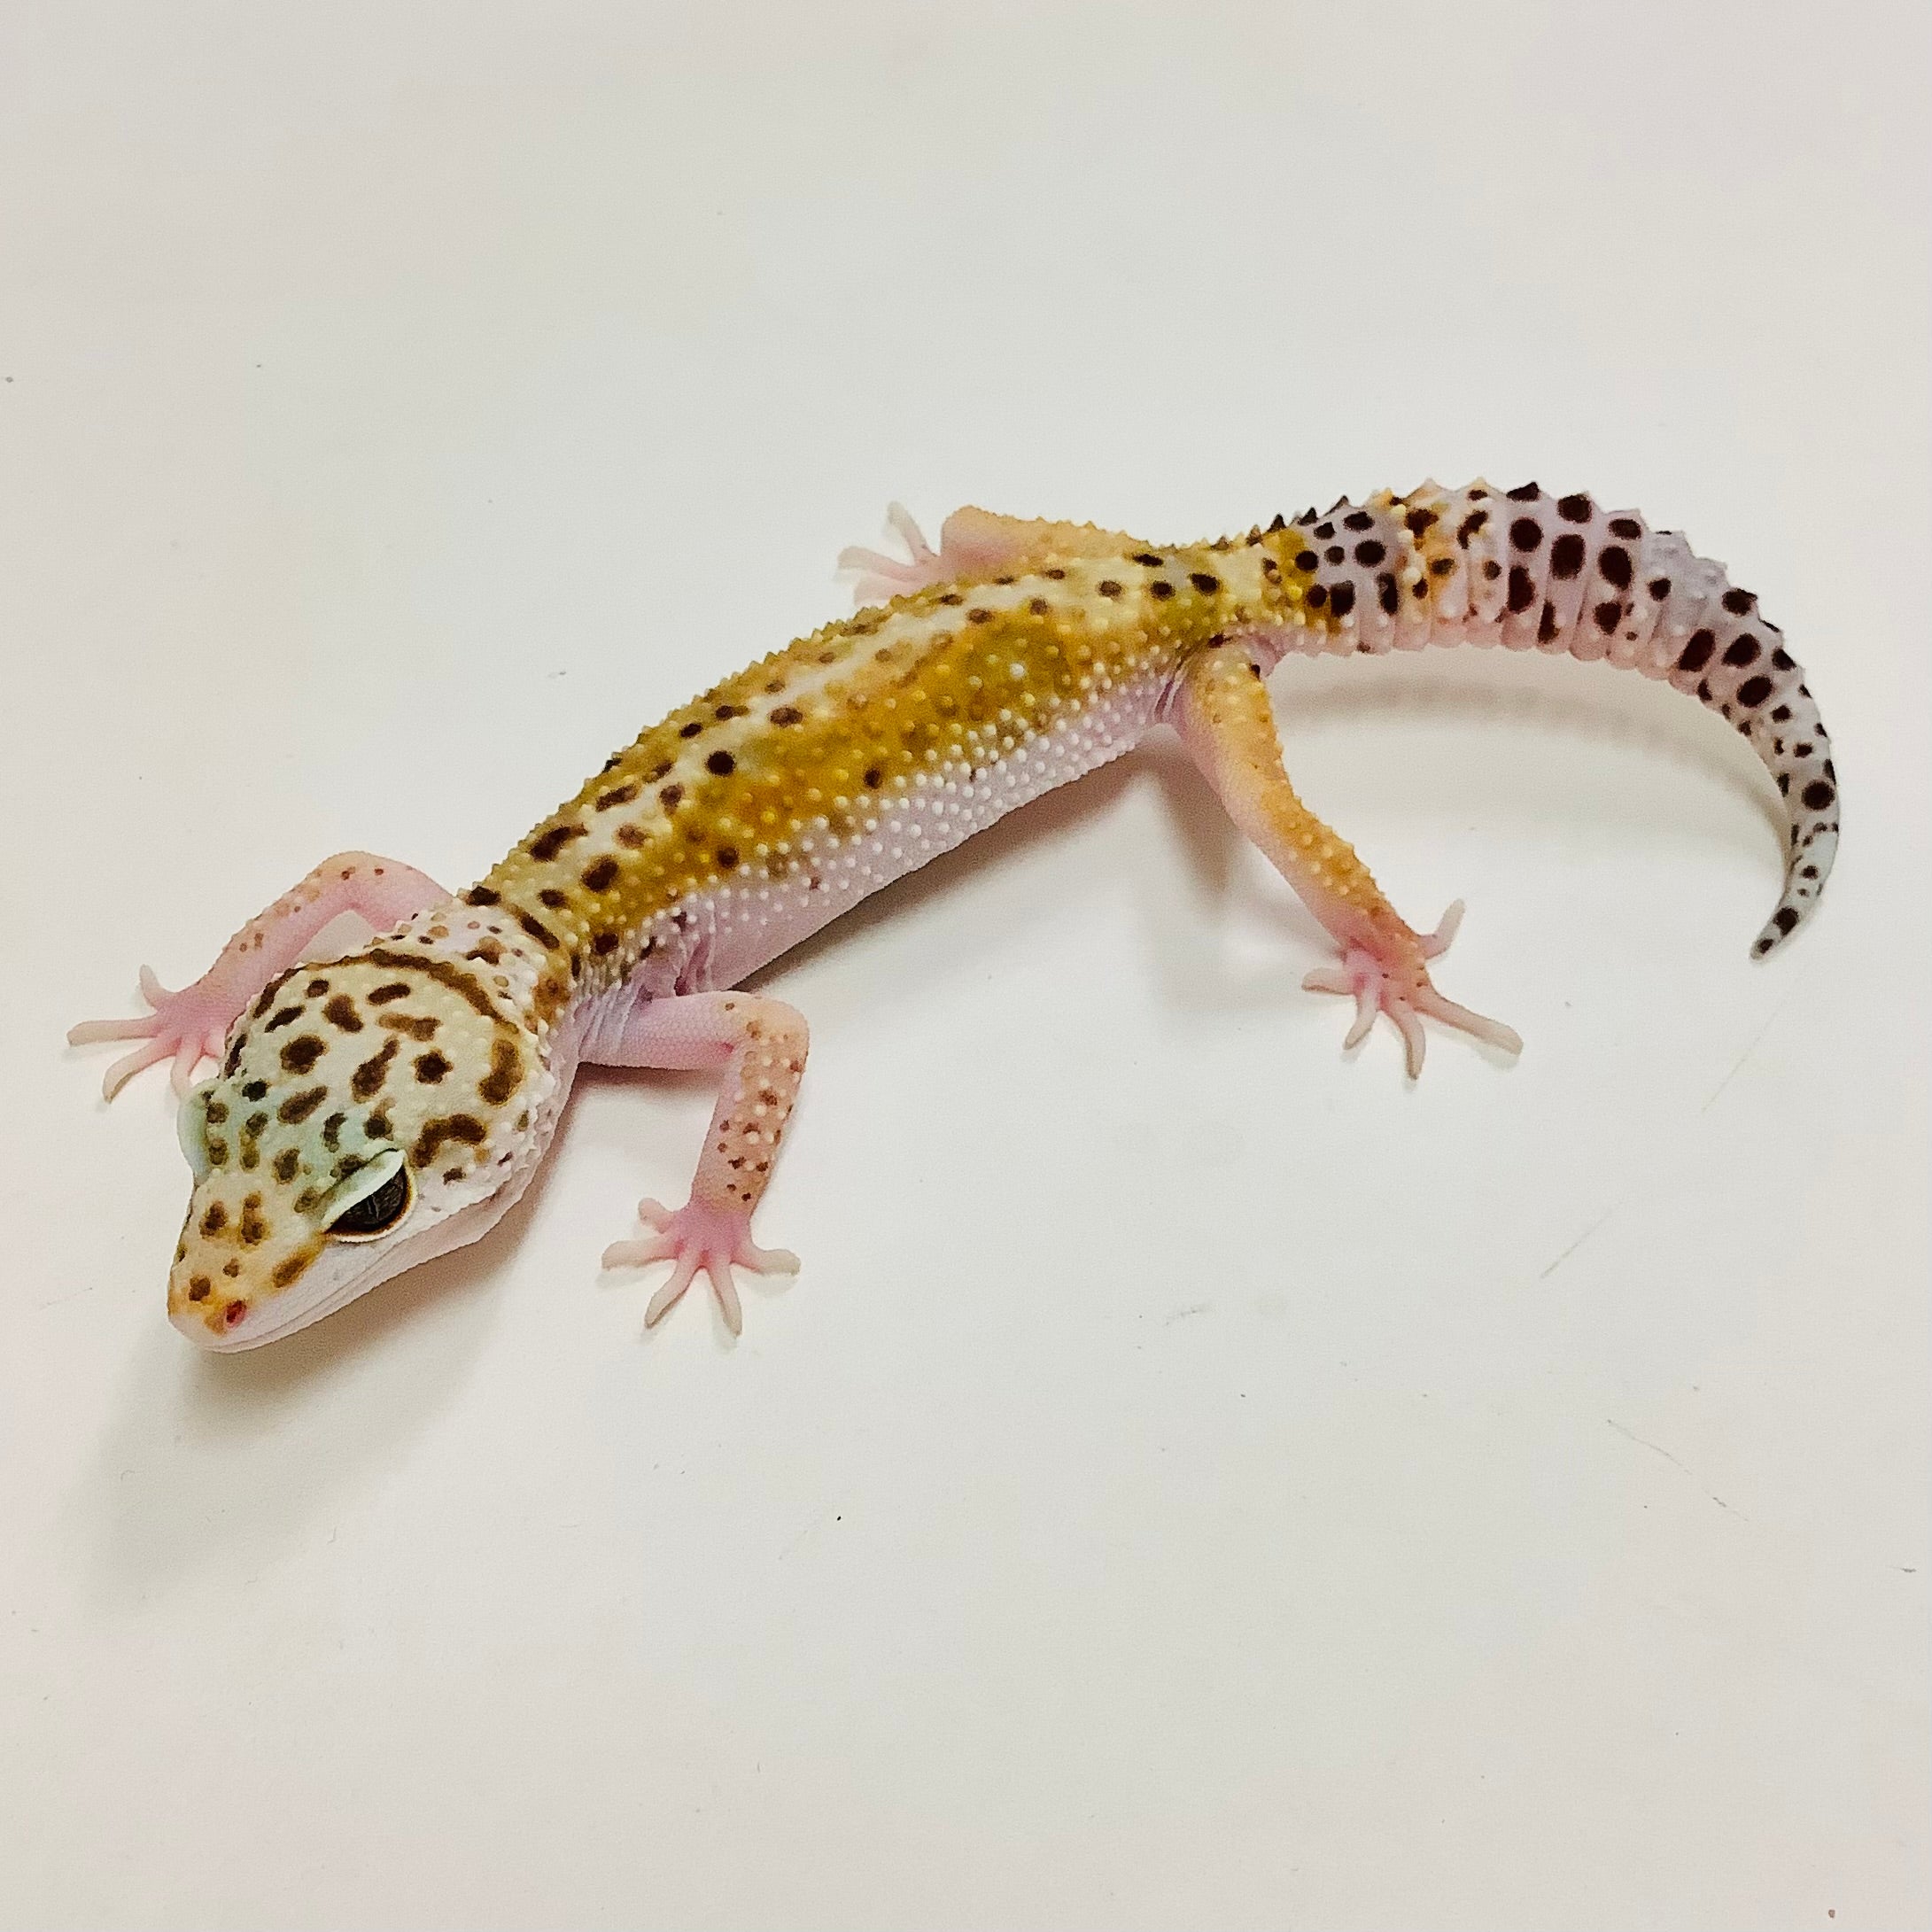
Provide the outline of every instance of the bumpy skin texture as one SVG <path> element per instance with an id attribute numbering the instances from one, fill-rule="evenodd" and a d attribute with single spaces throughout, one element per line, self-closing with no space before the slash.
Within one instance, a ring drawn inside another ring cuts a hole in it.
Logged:
<path id="1" fill-rule="evenodd" d="M 374 1284 L 481 1234 L 514 1202 L 545 1153 L 578 1065 L 722 1068 L 725 1082 L 687 1206 L 640 1208 L 654 1234 L 610 1249 L 607 1262 L 672 1261 L 653 1321 L 703 1271 L 734 1331 L 740 1317 L 732 1270 L 796 1265 L 749 1236 L 805 1064 L 805 1023 L 781 1003 L 725 990 L 860 899 L 1027 801 L 1125 751 L 1156 723 L 1172 724 L 1228 809 L 1335 937 L 1340 959 L 1307 983 L 1357 998 L 1353 1042 L 1385 1013 L 1419 1070 L 1425 1015 L 1513 1051 L 1517 1036 L 1443 997 L 1429 977 L 1462 910 L 1424 935 L 1396 914 L 1356 854 L 1297 798 L 1283 768 L 1262 679 L 1286 651 L 1371 653 L 1458 642 L 1604 659 L 1671 680 L 1744 733 L 1777 783 L 1790 815 L 1784 892 L 1754 950 L 1771 951 L 1815 905 L 1837 844 L 1836 775 L 1817 708 L 1780 633 L 1720 570 L 1635 516 L 1527 485 L 1504 493 L 1480 484 L 1380 495 L 1202 545 L 1156 547 L 1120 532 L 958 511 L 934 550 L 896 508 L 909 558 L 847 552 L 869 606 L 772 655 L 648 729 L 458 898 L 392 860 L 343 854 L 243 931 L 197 986 L 173 996 L 143 980 L 156 1014 L 75 1028 L 73 1038 L 144 1037 L 136 1059 L 174 1058 L 178 1081 L 220 1041 L 222 1068 L 184 1102 L 182 1140 L 198 1177 L 168 1288 L 176 1325 L 206 1346 L 248 1348 L 306 1325 Z M 349 906 L 394 927 L 347 959 L 299 963 L 325 914 Z"/>

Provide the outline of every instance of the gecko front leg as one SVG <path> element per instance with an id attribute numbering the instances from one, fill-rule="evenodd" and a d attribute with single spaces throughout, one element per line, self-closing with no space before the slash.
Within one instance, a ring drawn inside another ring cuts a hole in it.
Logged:
<path id="1" fill-rule="evenodd" d="M 171 1059 L 175 1090 L 184 1095 L 201 1059 L 221 1057 L 227 1035 L 237 1018 L 276 975 L 299 961 L 315 935 L 343 912 L 355 912 L 379 932 L 449 896 L 440 885 L 414 868 L 369 852 L 345 851 L 326 859 L 232 937 L 211 967 L 190 987 L 169 992 L 145 965 L 139 971 L 139 987 L 151 1011 L 144 1016 L 81 1022 L 68 1031 L 69 1044 L 133 1039 L 146 1043 L 109 1067 L 103 1081 L 103 1097 L 111 1099 L 133 1075 L 163 1059 Z"/>
<path id="2" fill-rule="evenodd" d="M 1345 1044 L 1351 1048 L 1365 1036 L 1378 1013 L 1388 1014 L 1403 1037 L 1408 1076 L 1419 1075 L 1426 1045 L 1420 1016 L 1426 1015 L 1515 1054 L 1523 1044 L 1514 1030 L 1447 999 L 1432 984 L 1425 963 L 1446 950 L 1461 919 L 1462 904 L 1451 905 L 1433 935 L 1417 935 L 1396 912 L 1352 848 L 1303 805 L 1285 774 L 1270 705 L 1260 666 L 1237 641 L 1208 646 L 1183 665 L 1168 712 L 1192 758 L 1214 788 L 1235 824 L 1257 845 L 1338 943 L 1340 965 L 1310 973 L 1303 983 L 1310 989 L 1354 995 L 1358 1011 Z"/>
<path id="3" fill-rule="evenodd" d="M 652 1326 L 680 1299 L 700 1269 L 707 1274 L 730 1331 L 740 1334 L 743 1318 L 732 1270 L 740 1266 L 758 1273 L 795 1272 L 800 1263 L 788 1251 L 761 1249 L 750 1240 L 750 1218 L 763 1193 L 802 1078 L 810 1038 L 803 1015 L 781 1002 L 738 991 L 667 997 L 614 1014 L 593 1027 L 582 1049 L 586 1061 L 604 1066 L 688 1070 L 724 1067 L 725 1079 L 687 1205 L 674 1212 L 648 1199 L 640 1203 L 639 1215 L 656 1231 L 647 1238 L 613 1244 L 601 1257 L 606 1269 L 671 1260 L 674 1270 L 647 1307 L 646 1326 Z"/>

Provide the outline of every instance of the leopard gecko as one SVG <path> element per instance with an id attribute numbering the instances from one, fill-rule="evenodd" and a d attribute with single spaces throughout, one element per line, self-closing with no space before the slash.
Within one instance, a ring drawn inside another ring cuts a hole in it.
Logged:
<path id="1" fill-rule="evenodd" d="M 1672 682 L 1744 733 L 1782 793 L 1788 822 L 1783 892 L 1754 950 L 1771 952 L 1816 905 L 1839 838 L 1835 772 L 1819 710 L 1778 629 L 1680 536 L 1579 495 L 1474 485 L 1377 494 L 1206 543 L 1165 547 L 1100 528 L 957 511 L 934 551 L 902 509 L 890 512 L 909 555 L 845 552 L 863 609 L 763 659 L 647 729 L 468 890 L 454 895 L 410 865 L 357 851 L 330 857 L 236 935 L 201 979 L 174 993 L 141 970 L 148 1014 L 76 1026 L 70 1041 L 139 1040 L 105 1075 L 108 1098 L 139 1067 L 170 1059 L 193 1191 L 167 1284 L 170 1317 L 196 1343 L 229 1352 L 287 1336 L 402 1271 L 484 1235 L 523 1192 L 548 1147 L 579 1066 L 720 1070 L 723 1088 L 684 1207 L 640 1206 L 647 1234 L 609 1248 L 605 1266 L 672 1263 L 645 1317 L 655 1323 L 702 1271 L 733 1333 L 741 1323 L 733 1270 L 792 1270 L 797 1261 L 749 1235 L 806 1065 L 806 1020 L 781 1000 L 733 989 L 839 913 L 1020 805 L 1125 752 L 1155 725 L 1172 726 L 1223 805 L 1332 935 L 1338 955 L 1305 984 L 1354 998 L 1351 1045 L 1386 1014 L 1419 1072 L 1428 1018 L 1514 1053 L 1518 1036 L 1445 997 L 1430 978 L 1460 919 L 1460 902 L 1427 934 L 1404 923 L 1351 847 L 1303 804 L 1284 772 L 1264 677 L 1286 653 L 1383 653 L 1455 642 L 1608 661 Z M 351 910 L 381 935 L 345 958 L 304 958 L 321 931 Z M 219 1073 L 189 1087 L 205 1056 Z"/>

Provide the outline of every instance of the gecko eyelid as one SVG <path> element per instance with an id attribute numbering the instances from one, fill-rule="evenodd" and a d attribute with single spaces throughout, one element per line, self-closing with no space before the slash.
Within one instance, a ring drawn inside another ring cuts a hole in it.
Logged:
<path id="1" fill-rule="evenodd" d="M 388 1232 L 402 1220 L 413 1204 L 415 1191 L 407 1166 L 399 1157 L 393 1169 L 372 1189 L 357 1196 L 329 1224 L 325 1231 L 331 1239 L 355 1242 L 374 1239 Z"/>

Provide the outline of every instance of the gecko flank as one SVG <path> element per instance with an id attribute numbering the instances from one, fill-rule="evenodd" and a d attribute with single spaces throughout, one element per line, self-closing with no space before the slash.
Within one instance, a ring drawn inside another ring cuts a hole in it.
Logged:
<path id="1" fill-rule="evenodd" d="M 896 508 L 909 560 L 846 552 L 865 608 L 753 665 L 646 731 L 476 884 L 455 896 L 409 866 L 361 852 L 330 858 L 234 937 L 199 982 L 171 994 L 142 970 L 149 1015 L 76 1026 L 70 1040 L 138 1039 L 105 1077 L 108 1094 L 140 1067 L 171 1059 L 194 1189 L 169 1279 L 170 1315 L 192 1339 L 219 1350 L 252 1347 L 315 1321 L 383 1280 L 485 1233 L 518 1197 L 545 1154 L 579 1065 L 718 1069 L 724 1086 L 685 1207 L 640 1206 L 648 1235 L 609 1248 L 605 1264 L 672 1263 L 646 1318 L 655 1322 L 702 1270 L 734 1332 L 741 1323 L 733 1269 L 796 1267 L 749 1238 L 806 1062 L 806 1023 L 790 1006 L 732 988 L 852 904 L 1031 799 L 1118 756 L 1158 724 L 1174 727 L 1223 804 L 1333 935 L 1338 956 L 1306 983 L 1355 999 L 1351 1044 L 1387 1014 L 1419 1072 L 1426 1017 L 1514 1051 L 1517 1036 L 1444 997 L 1430 979 L 1462 908 L 1423 935 L 1396 914 L 1353 849 L 1301 803 L 1284 773 L 1263 678 L 1287 652 L 1378 653 L 1458 643 L 1603 659 L 1673 683 L 1745 734 L 1782 794 L 1788 821 L 1783 893 L 1753 950 L 1767 954 L 1816 906 L 1838 842 L 1837 778 L 1818 709 L 1780 632 L 1719 568 L 1636 516 L 1528 485 L 1503 493 L 1484 485 L 1373 496 L 1201 545 L 1158 546 L 1114 531 L 958 511 L 934 551 Z M 309 964 L 304 953 L 338 912 L 353 910 L 381 935 L 353 956 Z M 204 1056 L 221 1070 L 188 1090 Z"/>

